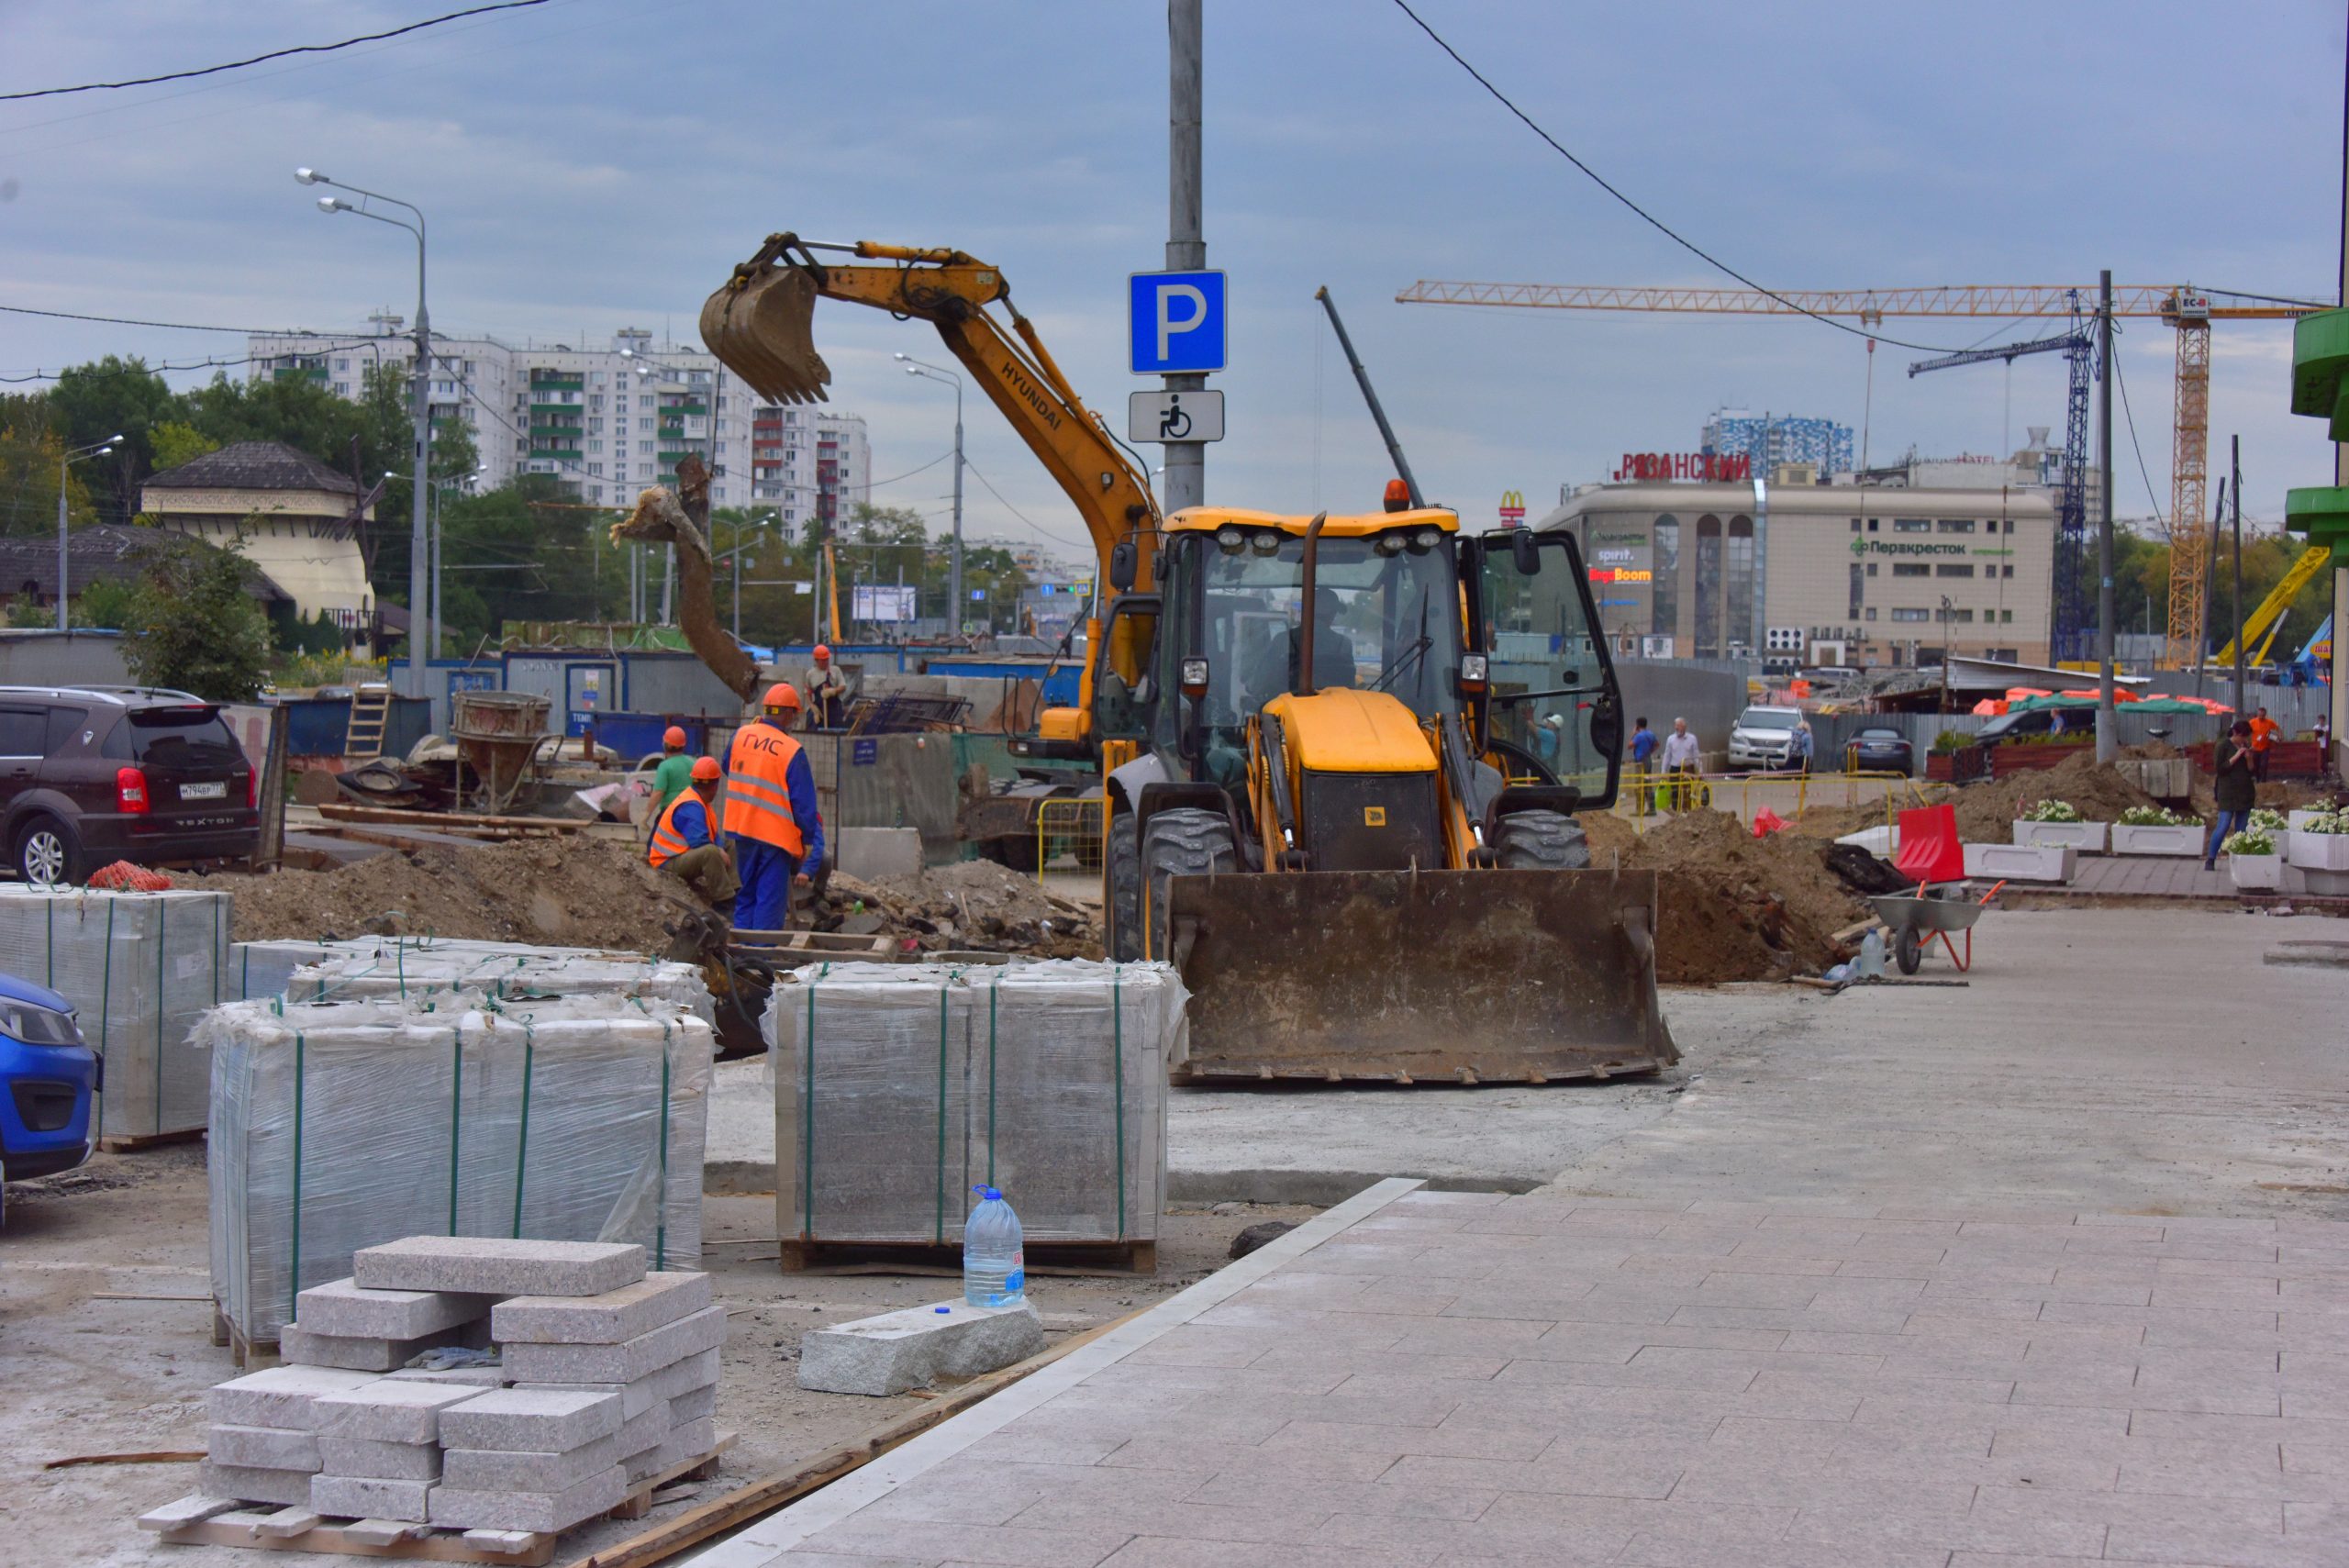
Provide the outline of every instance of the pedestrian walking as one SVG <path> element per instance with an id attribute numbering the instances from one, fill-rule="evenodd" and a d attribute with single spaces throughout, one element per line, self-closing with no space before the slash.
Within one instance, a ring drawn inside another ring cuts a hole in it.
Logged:
<path id="1" fill-rule="evenodd" d="M 1790 762 L 1797 773 L 1806 774 L 1811 771 L 1813 757 L 1813 734 L 1807 720 L 1799 720 L 1790 742 Z"/>
<path id="2" fill-rule="evenodd" d="M 2228 836 L 2245 828 L 2256 797 L 2251 721 L 2237 719 L 2214 750 L 2214 806 L 2216 817 L 2206 844 L 2205 870 L 2215 870 L 2215 859 Z"/>
<path id="3" fill-rule="evenodd" d="M 2269 717 L 2267 709 L 2262 705 L 2248 722 L 2254 779 L 2263 782 L 2269 777 L 2270 753 L 2281 727 Z"/>
<path id="4" fill-rule="evenodd" d="M 1686 717 L 1675 717 L 1672 732 L 1664 739 L 1661 752 L 1662 761 L 1667 773 L 1676 776 L 1668 786 L 1676 808 L 1685 802 L 1690 792 L 1687 785 L 1679 782 L 1679 776 L 1694 776 L 1698 771 L 1700 753 L 1698 739 L 1689 731 Z"/>
<path id="5" fill-rule="evenodd" d="M 2334 780 L 2330 753 L 2331 736 L 2329 716 L 2320 711 L 2313 722 L 2311 731 L 2317 752 L 2317 771 L 2320 780 L 2329 784 Z"/>
<path id="6" fill-rule="evenodd" d="M 1650 728 L 1648 717 L 1642 716 L 1636 718 L 1634 731 L 1631 738 L 1630 747 L 1634 776 L 1635 805 L 1643 812 L 1653 808 L 1653 787 L 1646 782 L 1653 760 L 1660 743 L 1658 738 Z"/>

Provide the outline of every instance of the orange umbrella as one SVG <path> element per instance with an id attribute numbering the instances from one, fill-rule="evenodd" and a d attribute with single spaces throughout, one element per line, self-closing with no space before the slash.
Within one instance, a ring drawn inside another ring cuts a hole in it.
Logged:
<path id="1" fill-rule="evenodd" d="M 2009 709 L 2008 701 L 1990 698 L 1983 698 L 1970 711 L 1975 715 L 1984 717 L 1995 717 L 2003 715 Z"/>

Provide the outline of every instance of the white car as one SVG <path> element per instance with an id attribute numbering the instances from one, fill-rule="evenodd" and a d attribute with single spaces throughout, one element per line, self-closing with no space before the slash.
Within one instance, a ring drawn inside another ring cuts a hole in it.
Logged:
<path id="1" fill-rule="evenodd" d="M 1795 730 L 1803 718 L 1802 711 L 1794 707 L 1748 706 L 1741 714 L 1731 730 L 1727 761 L 1730 770 L 1756 769 L 1781 771 L 1792 768 Z"/>

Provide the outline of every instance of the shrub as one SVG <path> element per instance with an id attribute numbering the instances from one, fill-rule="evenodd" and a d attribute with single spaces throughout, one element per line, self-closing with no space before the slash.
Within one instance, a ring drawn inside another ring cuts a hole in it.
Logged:
<path id="1" fill-rule="evenodd" d="M 1934 753 L 1951 753 L 1971 745 L 1975 742 L 1975 736 L 1970 732 L 1955 730 L 1943 730 L 1937 735 L 1931 749 Z"/>
<path id="2" fill-rule="evenodd" d="M 2084 820 L 2082 813 L 2068 802 L 2058 799 L 2043 799 L 2031 804 L 2022 813 L 2022 819 L 2031 822 L 2052 823 L 2076 823 Z"/>
<path id="3" fill-rule="evenodd" d="M 2252 856 L 2271 855 L 2277 852 L 2275 840 L 2268 832 L 2254 829 L 2245 829 L 2228 836 L 2221 847 L 2228 854 Z"/>
<path id="4" fill-rule="evenodd" d="M 2167 808 L 2157 806 L 2132 806 L 2122 812 L 2120 820 L 2122 825 L 2134 827 L 2176 826 L 2183 825 L 2188 820 Z"/>

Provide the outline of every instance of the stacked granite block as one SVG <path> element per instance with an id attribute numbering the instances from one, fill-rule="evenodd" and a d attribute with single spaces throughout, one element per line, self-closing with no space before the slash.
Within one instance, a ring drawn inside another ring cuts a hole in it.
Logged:
<path id="1" fill-rule="evenodd" d="M 306 1507 L 322 1516 L 427 1523 L 455 1529 L 557 1531 L 616 1507 L 636 1483 L 715 1449 L 714 1406 L 725 1317 L 706 1273 L 646 1271 L 644 1249 L 630 1244 L 420 1236 L 355 1252 L 352 1277 L 302 1291 L 280 1346 L 312 1364 L 290 1364 L 221 1385 L 211 1392 L 212 1443 L 202 1485 L 212 1495 Z M 409 1369 L 405 1362 L 440 1344 L 490 1345 L 503 1346 L 502 1365 Z"/>

